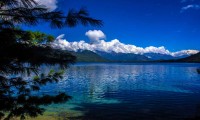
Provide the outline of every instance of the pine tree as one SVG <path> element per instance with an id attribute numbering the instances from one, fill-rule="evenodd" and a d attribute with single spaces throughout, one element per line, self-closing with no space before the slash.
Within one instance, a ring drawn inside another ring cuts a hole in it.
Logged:
<path id="1" fill-rule="evenodd" d="M 81 9 L 78 11 L 74 10 L 70 10 L 66 16 L 60 11 L 51 11 L 43 5 L 39 4 L 33 0 L 1 0 L 0 3 L 0 119 L 10 119 L 13 117 L 19 117 L 24 120 L 26 116 L 35 117 L 43 114 L 44 110 L 40 105 L 48 105 L 52 103 L 61 103 L 66 101 L 72 98 L 64 93 L 62 93 L 52 96 L 47 94 L 38 96 L 31 93 L 34 91 L 39 91 L 41 87 L 48 83 L 57 82 L 63 77 L 64 70 L 71 64 L 75 62 L 76 58 L 68 52 L 52 48 L 46 44 L 40 44 L 40 42 L 36 42 L 34 45 L 35 41 L 51 41 L 53 40 L 52 36 L 45 36 L 39 33 L 34 33 L 29 31 L 25 31 L 17 27 L 20 25 L 37 25 L 42 22 L 49 22 L 51 27 L 56 28 L 69 27 L 73 27 L 79 24 L 86 25 L 102 26 L 102 21 L 91 18 L 88 13 L 85 9 Z M 40 70 L 41 65 L 51 66 L 58 65 L 61 70 L 57 71 L 50 70 L 49 73 L 41 73 Z M 24 78 L 23 76 L 32 76 L 35 75 L 29 79 Z"/>

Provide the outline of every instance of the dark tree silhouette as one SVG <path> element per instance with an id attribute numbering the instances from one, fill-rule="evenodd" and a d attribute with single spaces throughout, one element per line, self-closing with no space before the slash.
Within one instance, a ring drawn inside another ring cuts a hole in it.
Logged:
<path id="1" fill-rule="evenodd" d="M 73 27 L 79 24 L 86 25 L 102 26 L 102 21 L 91 18 L 85 9 L 82 9 L 78 11 L 70 10 L 66 16 L 60 11 L 50 11 L 44 6 L 39 4 L 33 0 L 1 0 L 0 3 L 0 119 L 10 119 L 13 117 L 19 117 L 23 120 L 27 116 L 35 117 L 43 113 L 44 109 L 39 106 L 42 105 L 48 105 L 52 103 L 59 103 L 64 102 L 71 98 L 71 97 L 63 93 L 53 96 L 48 95 L 43 95 L 37 96 L 31 93 L 34 91 L 39 91 L 42 86 L 48 83 L 57 82 L 62 78 L 63 72 L 68 66 L 70 64 L 74 63 L 76 58 L 68 52 L 52 48 L 46 44 L 34 44 L 33 40 L 38 39 L 45 41 L 52 40 L 52 36 L 45 37 L 39 33 L 34 35 L 28 31 L 23 31 L 17 27 L 22 24 L 29 25 L 36 25 L 42 22 L 49 22 L 51 27 L 61 28 L 66 26 L 67 27 Z M 58 65 L 61 70 L 57 71 L 50 70 L 49 73 L 40 73 L 40 65 L 44 65 L 51 66 Z M 34 73 L 34 77 L 27 79 L 23 76 L 33 76 Z M 39 38 L 32 38 L 36 36 Z"/>

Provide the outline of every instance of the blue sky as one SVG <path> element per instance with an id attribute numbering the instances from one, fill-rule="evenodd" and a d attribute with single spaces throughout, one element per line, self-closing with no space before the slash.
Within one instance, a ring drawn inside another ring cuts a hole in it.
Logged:
<path id="1" fill-rule="evenodd" d="M 171 51 L 176 51 L 186 49 L 195 49 L 200 50 L 200 0 L 57 0 L 57 9 L 67 12 L 70 8 L 80 9 L 82 7 L 86 7 L 92 17 L 103 20 L 105 26 L 101 27 L 88 27 L 78 26 L 74 28 L 52 29 L 46 24 L 40 25 L 36 27 L 25 27 L 25 29 L 39 30 L 57 36 L 61 34 L 65 34 L 65 38 L 69 41 L 78 41 L 82 40 L 89 41 L 85 33 L 89 30 L 99 30 L 103 31 L 106 36 L 106 42 L 117 38 L 121 42 L 127 44 L 131 44 L 142 47 L 154 46 L 158 47 L 160 46 L 164 46 Z M 56 0 L 51 0 L 55 2 Z"/>

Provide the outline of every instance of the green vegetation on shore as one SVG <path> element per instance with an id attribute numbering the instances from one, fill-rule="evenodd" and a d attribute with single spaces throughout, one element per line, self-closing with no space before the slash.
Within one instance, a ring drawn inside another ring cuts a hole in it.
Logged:
<path id="1" fill-rule="evenodd" d="M 43 115 L 45 110 L 44 106 L 46 106 L 55 103 L 55 104 L 62 103 L 68 101 L 71 97 L 66 94 L 65 92 L 63 93 L 52 94 L 46 93 L 38 95 L 32 93 L 40 91 L 41 87 L 46 85 L 49 83 L 56 83 L 63 78 L 63 71 L 67 69 L 69 64 L 71 64 L 75 62 L 76 57 L 66 51 L 52 48 L 47 43 L 51 42 L 55 39 L 53 36 L 45 34 L 46 33 L 28 31 L 21 28 L 18 26 L 25 26 L 23 25 L 33 26 L 48 22 L 52 28 L 74 27 L 80 24 L 85 26 L 89 25 L 96 26 L 102 26 L 102 21 L 90 17 L 86 9 L 83 8 L 79 10 L 69 10 L 67 14 L 61 11 L 55 10 L 51 12 L 47 6 L 41 5 L 39 1 L 33 0 L 1 0 L 0 3 L 0 119 L 9 120 L 13 118 L 18 118 L 23 120 L 29 117 L 35 118 L 39 115 Z M 58 65 L 58 69 L 56 70 L 42 71 L 41 68 L 44 64 L 45 66 L 50 67 Z"/>

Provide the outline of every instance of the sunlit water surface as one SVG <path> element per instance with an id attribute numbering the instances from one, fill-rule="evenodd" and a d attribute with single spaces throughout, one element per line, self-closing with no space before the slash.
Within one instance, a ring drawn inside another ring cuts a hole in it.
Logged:
<path id="1" fill-rule="evenodd" d="M 200 74 L 197 74 L 196 69 L 200 67 L 200 64 L 185 64 L 175 63 L 171 64 L 163 63 L 144 63 L 126 64 L 122 63 L 108 64 L 86 63 L 88 64 L 77 64 L 70 67 L 67 71 L 64 79 L 56 84 L 50 84 L 42 89 L 42 92 L 49 93 L 58 93 L 59 91 L 64 92 L 73 97 L 71 100 L 63 104 L 54 104 L 46 107 L 47 111 L 58 114 L 64 119 L 67 117 L 70 119 L 97 120 L 183 120 L 187 118 L 193 118 L 200 115 Z"/>

